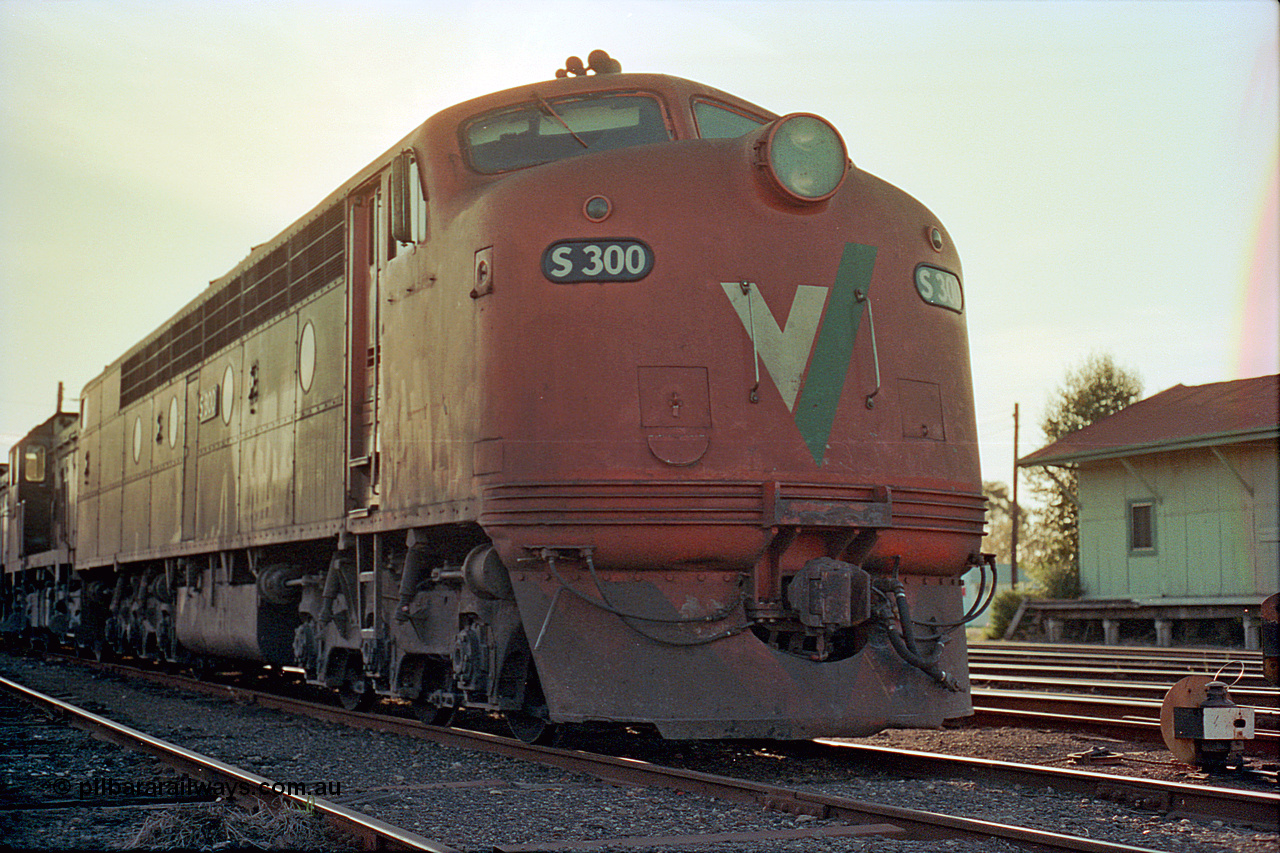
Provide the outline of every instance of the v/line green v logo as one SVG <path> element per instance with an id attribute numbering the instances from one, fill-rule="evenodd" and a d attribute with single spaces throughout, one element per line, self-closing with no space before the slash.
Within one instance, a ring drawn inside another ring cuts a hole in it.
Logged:
<path id="1" fill-rule="evenodd" d="M 784 322 L 781 326 L 756 286 L 733 282 L 720 283 L 753 343 L 754 348 L 786 404 L 816 464 L 822 466 L 865 305 L 856 299 L 855 291 L 868 292 L 877 252 L 876 247 L 846 242 L 833 286 L 798 285 Z"/>

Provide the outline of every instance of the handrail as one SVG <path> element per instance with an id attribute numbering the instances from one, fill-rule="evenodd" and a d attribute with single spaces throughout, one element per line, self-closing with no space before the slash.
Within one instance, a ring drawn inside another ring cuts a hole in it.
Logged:
<path id="1" fill-rule="evenodd" d="M 869 294 L 859 289 L 854 291 L 855 301 L 860 302 L 865 302 L 870 330 L 872 351 L 875 373 L 875 388 L 865 399 L 867 409 L 874 409 L 874 399 L 881 390 L 881 376 L 878 358 L 878 351 L 875 333 L 873 312 Z"/>

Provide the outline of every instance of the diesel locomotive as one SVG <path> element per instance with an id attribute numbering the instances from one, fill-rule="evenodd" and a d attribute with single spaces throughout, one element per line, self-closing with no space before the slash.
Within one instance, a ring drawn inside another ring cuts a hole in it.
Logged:
<path id="1" fill-rule="evenodd" d="M 888 727 L 929 727 L 970 712 L 961 576 L 988 576 L 979 547 L 984 521 L 960 261 L 944 225 L 910 195 L 854 166 L 833 124 L 807 112 L 779 115 L 714 88 L 671 76 L 628 73 L 600 50 L 548 80 L 475 99 L 437 113 L 219 279 L 85 386 L 77 415 L 58 412 L 12 448 L 4 490 L 3 628 L 12 635 L 188 665 L 228 660 L 305 670 L 307 681 L 335 689 L 350 708 L 390 695 L 412 702 L 424 719 L 442 724 L 462 707 L 504 714 L 519 737 L 544 740 L 556 724 L 598 721 L 652 724 L 667 738 L 859 736 Z"/>

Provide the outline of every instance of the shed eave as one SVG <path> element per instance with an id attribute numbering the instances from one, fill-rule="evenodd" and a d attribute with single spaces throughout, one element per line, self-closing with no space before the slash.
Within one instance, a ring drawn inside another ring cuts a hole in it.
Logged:
<path id="1" fill-rule="evenodd" d="M 1018 467 L 1030 468 L 1098 461 L 1159 453 L 1255 442 L 1280 438 L 1280 425 L 1257 429 L 1233 431 L 1139 444 L 1103 447 L 1094 449 L 1066 450 L 1041 456 L 1039 451 L 1017 461 Z"/>

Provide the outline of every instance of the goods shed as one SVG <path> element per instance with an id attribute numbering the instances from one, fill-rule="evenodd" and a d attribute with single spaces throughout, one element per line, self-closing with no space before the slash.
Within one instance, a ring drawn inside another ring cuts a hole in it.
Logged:
<path id="1" fill-rule="evenodd" d="M 1201 641 L 1214 635 L 1258 649 L 1260 603 L 1280 586 L 1277 461 L 1280 432 L 1280 375 L 1193 386 L 1177 385 L 1096 422 L 1018 460 L 1019 467 L 1074 467 L 1078 476 L 1081 600 L 1030 602 L 1020 620 L 1039 619 L 1051 640 L 1100 628 L 1103 642 L 1119 643 L 1123 635 L 1153 632 L 1158 645 Z"/>

